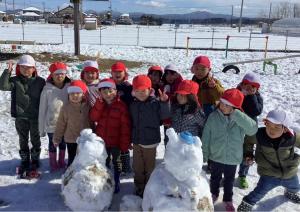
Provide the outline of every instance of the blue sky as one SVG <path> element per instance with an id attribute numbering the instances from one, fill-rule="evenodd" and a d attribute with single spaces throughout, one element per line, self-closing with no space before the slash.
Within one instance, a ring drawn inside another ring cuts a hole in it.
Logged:
<path id="1" fill-rule="evenodd" d="M 112 9 L 122 12 L 143 12 L 159 14 L 172 13 L 187 13 L 195 11 L 203 10 L 216 13 L 231 14 L 231 5 L 235 6 L 234 7 L 234 15 L 237 16 L 239 15 L 241 0 L 112 0 Z M 244 0 L 244 16 L 255 17 L 262 10 L 268 11 L 269 5 L 271 1 L 275 5 L 279 2 L 285 1 L 293 3 L 300 3 L 300 0 Z M 22 8 L 30 6 L 34 6 L 43 9 L 43 1 L 47 9 L 52 10 L 56 9 L 64 4 L 70 2 L 67 0 L 14 0 L 15 2 L 16 8 Z M 98 11 L 108 10 L 109 2 L 96 2 L 85 0 L 83 0 L 83 6 L 84 10 L 91 9 Z M 5 11 L 4 0 L 0 4 L 0 10 Z M 13 0 L 7 0 L 8 8 L 12 8 L 12 4 Z"/>

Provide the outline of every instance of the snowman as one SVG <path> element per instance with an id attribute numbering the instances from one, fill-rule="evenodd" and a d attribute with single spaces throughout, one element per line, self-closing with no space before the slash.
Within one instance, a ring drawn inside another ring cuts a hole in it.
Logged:
<path id="1" fill-rule="evenodd" d="M 161 211 L 165 210 L 172 211 L 176 210 L 185 211 L 213 211 L 214 209 L 207 177 L 201 173 L 203 163 L 202 144 L 199 138 L 193 136 L 188 132 L 183 132 L 179 134 L 176 133 L 173 128 L 169 128 L 166 133 L 169 138 L 169 141 L 167 145 L 163 163 L 155 168 L 146 186 L 144 193 L 142 207 L 144 211 Z"/>
<path id="2" fill-rule="evenodd" d="M 96 136 L 91 129 L 85 129 L 80 134 L 80 136 L 77 140 L 78 147 L 77 150 L 77 154 L 73 162 L 62 177 L 62 193 L 66 205 L 71 209 L 75 211 L 100 211 L 108 209 L 111 203 L 114 190 L 114 184 L 111 174 L 105 166 L 105 162 L 107 155 L 104 142 L 101 138 Z"/>

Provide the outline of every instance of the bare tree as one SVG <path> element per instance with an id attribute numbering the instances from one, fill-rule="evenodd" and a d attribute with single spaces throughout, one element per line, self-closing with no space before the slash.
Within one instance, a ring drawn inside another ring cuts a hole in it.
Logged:
<path id="1" fill-rule="evenodd" d="M 300 18 L 300 4 L 295 4 L 294 7 L 294 17 L 299 18 Z"/>
<path id="2" fill-rule="evenodd" d="M 274 7 L 272 14 L 272 18 L 280 19 L 285 18 L 289 18 L 294 17 L 294 4 L 292 4 L 289 2 L 280 2 L 279 4 Z"/>
<path id="3" fill-rule="evenodd" d="M 266 10 L 262 9 L 258 12 L 257 17 L 260 18 L 268 18 L 268 12 Z"/>

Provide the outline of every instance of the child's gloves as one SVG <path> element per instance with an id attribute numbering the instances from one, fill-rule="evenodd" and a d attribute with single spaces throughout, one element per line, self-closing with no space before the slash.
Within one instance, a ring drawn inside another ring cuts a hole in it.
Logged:
<path id="1" fill-rule="evenodd" d="M 250 166 L 253 165 L 254 161 L 254 158 L 252 157 L 246 157 L 245 160 L 246 165 Z"/>
<path id="2" fill-rule="evenodd" d="M 12 60 L 11 59 L 8 63 L 8 67 L 7 68 L 10 73 L 13 71 L 13 66 L 14 64 Z"/>

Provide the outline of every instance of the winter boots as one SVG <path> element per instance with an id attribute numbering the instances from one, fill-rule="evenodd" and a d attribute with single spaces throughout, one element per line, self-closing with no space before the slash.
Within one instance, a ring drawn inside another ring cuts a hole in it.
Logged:
<path id="1" fill-rule="evenodd" d="M 300 194 L 298 193 L 292 192 L 285 190 L 285 194 L 284 192 L 285 197 L 286 197 L 290 200 L 295 203 L 300 204 Z"/>
<path id="2" fill-rule="evenodd" d="M 240 178 L 239 176 L 239 180 L 240 188 L 245 189 L 249 187 L 248 183 L 245 176 L 241 176 Z"/>
<path id="3" fill-rule="evenodd" d="M 21 150 L 19 152 L 21 159 L 21 163 L 19 167 L 18 168 L 17 174 L 21 176 L 20 177 L 26 176 L 26 173 L 30 171 L 30 155 L 29 151 L 25 151 Z"/>
<path id="4" fill-rule="evenodd" d="M 41 149 L 39 148 L 34 148 L 36 149 L 31 149 L 31 170 L 37 170 L 40 166 L 40 155 Z"/>
<path id="5" fill-rule="evenodd" d="M 58 170 L 59 168 L 64 169 L 66 168 L 65 157 L 65 150 L 59 150 L 59 154 L 58 161 L 57 160 L 57 153 L 55 152 L 49 152 L 49 160 L 50 168 L 51 172 L 54 172 Z"/>
<path id="6" fill-rule="evenodd" d="M 248 212 L 252 211 L 253 205 L 250 204 L 244 201 L 242 201 L 242 203 L 238 206 L 237 211 L 240 212 Z"/>
<path id="7" fill-rule="evenodd" d="M 122 152 L 120 156 L 122 169 L 122 173 L 126 174 L 131 173 L 130 159 L 130 155 L 129 151 L 125 152 Z"/>
<path id="8" fill-rule="evenodd" d="M 59 168 L 64 169 L 66 168 L 65 157 L 65 150 L 61 150 L 60 148 L 59 152 L 59 156 L 58 163 Z"/>
<path id="9" fill-rule="evenodd" d="M 49 152 L 49 159 L 50 171 L 53 172 L 57 171 L 59 167 L 58 168 L 58 164 L 56 158 L 56 152 Z"/>

